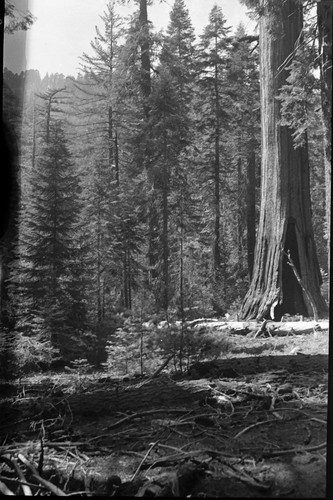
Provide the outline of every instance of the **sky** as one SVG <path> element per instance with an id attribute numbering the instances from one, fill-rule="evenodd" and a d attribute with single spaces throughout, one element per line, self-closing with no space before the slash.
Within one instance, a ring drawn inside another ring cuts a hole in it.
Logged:
<path id="1" fill-rule="evenodd" d="M 36 21 L 27 32 L 17 32 L 12 35 L 6 35 L 4 43 L 4 66 L 13 72 L 18 73 L 26 69 L 38 69 L 42 78 L 47 73 L 61 73 L 76 76 L 79 70 L 79 58 L 84 52 L 91 54 L 90 43 L 95 37 L 95 26 L 102 27 L 102 22 L 100 18 L 104 11 L 108 0 L 11 0 L 22 13 L 28 9 L 36 17 Z M 256 24 L 246 15 L 247 8 L 237 0 L 185 0 L 194 27 L 197 35 L 201 34 L 203 29 L 208 23 L 209 12 L 215 4 L 221 7 L 228 24 L 234 30 L 242 21 L 248 33 L 253 33 Z M 174 0 L 164 0 L 163 4 L 159 0 L 155 0 L 153 6 L 148 7 L 148 15 L 156 30 L 165 29 L 169 21 L 169 14 L 173 4 Z M 124 15 L 134 11 L 135 1 L 129 0 L 129 7 L 119 7 L 119 14 Z"/>

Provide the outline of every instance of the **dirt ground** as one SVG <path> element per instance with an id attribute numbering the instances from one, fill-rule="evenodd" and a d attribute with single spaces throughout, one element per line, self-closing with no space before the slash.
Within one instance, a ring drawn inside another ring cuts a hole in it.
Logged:
<path id="1" fill-rule="evenodd" d="M 0 493 L 46 495 L 79 494 L 83 496 L 154 496 L 236 498 L 326 498 L 326 429 L 328 384 L 328 329 L 313 332 L 285 337 L 252 338 L 234 334 L 231 348 L 224 359 L 199 364 L 182 376 L 174 376 L 166 371 L 155 379 L 143 378 L 114 379 L 105 374 L 50 374 L 13 382 L 1 382 L 0 419 Z"/>

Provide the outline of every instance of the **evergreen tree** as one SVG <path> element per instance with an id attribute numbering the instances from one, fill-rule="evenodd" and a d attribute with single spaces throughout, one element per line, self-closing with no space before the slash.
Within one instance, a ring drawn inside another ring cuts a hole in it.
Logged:
<path id="1" fill-rule="evenodd" d="M 56 121 L 49 124 L 48 141 L 42 145 L 30 180 L 31 196 L 21 215 L 20 232 L 18 251 L 18 261 L 12 272 L 13 294 L 22 331 L 32 334 L 36 333 L 36 325 L 43 323 L 47 335 L 53 346 L 57 347 L 66 359 L 76 357 L 77 347 L 80 340 L 80 333 L 86 329 L 85 274 L 81 271 L 85 256 L 80 247 L 78 222 L 80 214 L 79 194 L 80 188 L 77 174 L 74 169 L 61 123 Z"/>
<path id="2" fill-rule="evenodd" d="M 152 276 L 155 284 L 156 308 L 168 309 L 170 301 L 170 293 L 169 270 L 170 248 L 169 236 L 170 224 L 169 217 L 171 209 L 169 205 L 171 176 L 175 176 L 175 169 L 180 151 L 179 134 L 184 124 L 183 118 L 179 112 L 179 104 L 173 84 L 173 80 L 169 73 L 161 69 L 157 81 L 154 82 L 152 95 L 150 101 L 150 139 L 149 148 L 154 152 L 149 173 L 152 179 L 153 188 L 150 198 L 154 208 L 150 212 L 156 216 L 150 220 L 150 232 L 151 236 L 149 252 L 150 262 L 153 271 Z"/>
<path id="3" fill-rule="evenodd" d="M 159 220 L 158 212 L 159 208 L 158 193 L 155 189 L 154 160 L 155 154 L 153 150 L 154 138 L 151 124 L 156 120 L 151 116 L 153 104 L 150 99 L 156 99 L 152 95 L 154 83 L 151 73 L 151 68 L 157 64 L 158 50 L 160 43 L 160 35 L 152 35 L 152 26 L 148 19 L 147 1 L 140 0 L 139 10 L 132 16 L 121 57 L 126 77 L 123 90 L 120 94 L 126 119 L 126 135 L 124 147 L 127 159 L 126 166 L 128 179 L 135 183 L 142 178 L 146 179 L 143 185 L 147 192 L 143 196 L 145 203 L 142 212 L 142 216 L 147 227 L 147 244 L 144 249 L 148 258 L 148 275 L 144 280 L 147 287 L 146 293 L 151 296 L 156 292 L 159 279 L 158 274 L 159 236 L 158 232 Z M 154 69 L 156 77 L 158 70 Z M 140 261 L 145 261 L 144 255 Z"/>
<path id="4" fill-rule="evenodd" d="M 209 23 L 204 30 L 199 47 L 198 67 L 200 91 L 204 96 L 204 120 L 198 117 L 200 130 L 205 131 L 207 152 L 210 158 L 210 167 L 209 178 L 212 182 L 213 193 L 211 197 L 214 216 L 213 235 L 213 306 L 220 314 L 223 308 L 221 304 L 225 302 L 227 292 L 225 283 L 227 266 L 227 258 L 225 244 L 225 235 L 221 234 L 221 212 L 223 201 L 221 197 L 221 184 L 222 162 L 225 168 L 225 159 L 220 158 L 223 156 L 222 148 L 228 126 L 229 114 L 226 109 L 230 109 L 229 98 L 226 88 L 226 69 L 229 57 L 229 50 L 230 40 L 228 36 L 230 28 L 226 26 L 226 21 L 221 8 L 215 5 L 209 15 Z M 225 184 L 225 171 L 223 181 Z"/>
<path id="5" fill-rule="evenodd" d="M 123 149 L 122 138 L 125 133 L 127 114 L 122 101 L 122 89 L 125 71 L 120 58 L 121 50 L 120 39 L 124 33 L 121 18 L 116 14 L 114 2 L 110 0 L 102 17 L 104 28 L 103 32 L 96 28 L 96 36 L 91 45 L 93 55 L 83 54 L 82 59 L 82 67 L 83 75 L 74 82 L 76 101 L 81 102 L 80 111 L 74 121 L 77 135 L 85 138 L 83 145 L 77 152 L 79 158 L 84 155 L 86 159 L 86 168 L 81 171 L 84 181 L 85 208 L 83 216 L 90 224 L 87 232 L 90 236 L 92 258 L 95 266 L 94 277 L 95 284 L 92 293 L 95 298 L 92 302 L 98 324 L 106 318 L 105 302 L 115 301 L 115 296 L 109 294 L 114 286 L 123 287 L 124 271 L 124 261 L 121 248 L 122 230 L 119 220 L 122 212 L 121 201 L 121 185 L 126 177 L 124 159 L 121 153 Z M 121 232 L 116 235 L 115 228 Z M 118 305 L 124 301 L 123 296 Z"/>
<path id="6" fill-rule="evenodd" d="M 149 125 L 149 130 L 154 144 L 151 148 L 154 153 L 149 166 L 149 174 L 152 180 L 153 190 L 152 195 L 153 215 L 150 219 L 151 238 L 149 251 L 150 265 L 153 271 L 152 276 L 158 282 L 156 299 L 158 306 L 167 311 L 170 304 L 170 263 L 177 257 L 178 252 L 174 255 L 170 254 L 170 187 L 177 170 L 179 156 L 184 148 L 189 142 L 190 122 L 190 107 L 193 90 L 192 78 L 194 74 L 193 58 L 194 54 L 194 31 L 186 8 L 183 0 L 175 0 L 170 16 L 170 21 L 161 52 L 159 74 L 155 81 L 156 86 L 152 95 L 151 104 L 151 117 Z M 158 242 L 162 245 L 160 254 Z M 158 147 L 156 155 L 154 149 Z"/>
<path id="7" fill-rule="evenodd" d="M 6 1 L 5 6 L 5 26 L 4 30 L 6 34 L 12 34 L 18 31 L 25 31 L 29 29 L 35 20 L 34 16 L 28 11 L 24 13 L 20 10 L 10 1 Z"/>
<path id="8" fill-rule="evenodd" d="M 326 220 L 326 231 L 328 262 L 329 273 L 330 275 L 331 235 L 330 237 L 331 225 L 331 160 L 332 162 L 331 151 L 332 130 L 331 126 L 332 118 L 332 22 L 333 6 L 332 2 L 326 2 L 321 0 L 316 2 L 317 6 L 318 45 L 319 50 L 320 70 L 321 96 L 321 100 L 324 129 L 325 176 Z"/>
<path id="9" fill-rule="evenodd" d="M 119 149 L 118 142 L 119 129 L 121 125 L 121 120 L 117 102 L 118 98 L 117 88 L 124 83 L 119 74 L 119 41 L 124 32 L 122 25 L 122 19 L 115 12 L 114 1 L 109 1 L 101 18 L 104 28 L 103 32 L 96 27 L 96 37 L 91 43 L 92 55 L 84 53 L 81 59 L 81 69 L 84 76 L 73 82 L 77 92 L 77 100 L 81 103 L 79 116 L 81 124 L 86 127 L 86 138 L 87 146 L 98 141 L 101 155 L 113 171 L 114 180 L 119 178 L 119 166 L 116 161 Z"/>
<path id="10" fill-rule="evenodd" d="M 252 275 L 257 217 L 256 199 L 259 199 L 258 192 L 260 173 L 259 163 L 260 129 L 259 80 L 259 64 L 257 47 L 258 43 L 257 37 L 247 35 L 242 24 L 239 24 L 231 43 L 230 60 L 227 70 L 228 94 L 232 104 L 230 115 L 229 149 L 231 158 L 232 171 L 229 181 L 231 193 L 231 204 L 236 215 L 236 230 L 233 230 L 229 269 L 234 291 L 238 296 L 242 296 L 242 291 Z M 237 285 L 233 285 L 235 276 Z M 227 219 L 232 220 L 232 214 Z"/>
<path id="11" fill-rule="evenodd" d="M 321 57 L 326 49 L 318 50 L 317 43 L 317 33 L 320 33 L 320 21 L 314 23 L 313 8 L 305 9 L 304 29 L 295 48 L 292 60 L 287 60 L 285 64 L 289 75 L 285 84 L 281 87 L 278 98 L 281 103 L 281 124 L 289 127 L 292 134 L 295 148 L 309 145 L 310 159 L 310 172 L 312 176 L 311 186 L 316 192 L 318 188 L 318 174 L 321 169 L 320 163 L 324 163 L 325 179 L 325 204 L 326 212 L 323 217 L 321 206 L 322 200 L 316 195 L 313 199 L 313 211 L 316 222 L 314 228 L 317 240 L 322 243 L 322 234 L 325 233 L 326 243 L 326 249 L 322 244 L 318 244 L 318 251 L 322 255 L 321 262 L 322 269 L 328 270 L 329 265 L 330 243 L 330 142 L 327 138 L 330 134 L 331 119 L 329 115 L 331 108 L 325 88 L 327 84 L 323 84 L 324 76 L 322 72 L 320 63 Z M 318 11 L 320 11 L 319 5 L 323 2 L 318 2 Z"/>
<path id="12" fill-rule="evenodd" d="M 288 0 L 282 4 L 277 4 L 270 1 L 264 6 L 260 22 L 260 77 L 262 94 L 261 105 L 262 133 L 262 199 L 253 275 L 250 287 L 242 306 L 241 315 L 248 318 L 261 318 L 265 317 L 280 318 L 284 313 L 295 314 L 312 315 L 316 318 L 320 314 L 327 314 L 327 307 L 320 293 L 321 278 L 315 246 L 312 222 L 309 177 L 308 149 L 307 144 L 295 150 L 291 131 L 285 126 L 281 125 L 280 103 L 275 99 L 281 87 L 285 84 L 289 74 L 285 67 L 285 61 L 291 58 L 300 40 L 303 26 L 302 5 L 295 0 Z"/>
<path id="13" fill-rule="evenodd" d="M 195 47 L 194 43 L 195 39 L 194 29 L 192 25 L 188 10 L 186 9 L 184 0 L 175 0 L 173 7 L 170 13 L 170 19 L 163 45 L 160 58 L 160 63 L 164 70 L 169 72 L 172 79 L 172 83 L 177 96 L 178 104 L 181 115 L 185 116 L 189 115 L 191 100 L 193 96 L 193 80 L 195 76 L 195 67 L 194 63 L 195 55 Z M 189 139 L 188 131 L 190 126 L 181 128 L 180 142 L 184 147 Z"/>

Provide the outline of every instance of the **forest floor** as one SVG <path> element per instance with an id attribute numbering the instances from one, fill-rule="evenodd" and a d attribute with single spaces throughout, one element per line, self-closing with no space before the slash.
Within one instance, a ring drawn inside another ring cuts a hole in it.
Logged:
<path id="1" fill-rule="evenodd" d="M 233 333 L 230 347 L 225 359 L 211 360 L 195 364 L 183 375 L 174 375 L 166 369 L 156 378 L 113 378 L 104 372 L 87 375 L 76 373 L 55 373 L 31 377 L 10 382 L 2 381 L 0 387 L 0 493 L 33 495 L 130 496 L 249 498 L 325 498 L 326 478 L 326 430 L 328 383 L 328 321 L 319 327 L 291 330 L 288 336 L 258 336 Z"/>

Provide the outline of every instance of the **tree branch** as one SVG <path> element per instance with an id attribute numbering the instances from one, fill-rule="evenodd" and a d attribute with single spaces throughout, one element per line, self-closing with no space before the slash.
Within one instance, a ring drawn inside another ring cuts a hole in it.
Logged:
<path id="1" fill-rule="evenodd" d="M 314 319 L 316 321 L 318 321 L 318 311 L 316 306 L 309 291 L 306 288 L 298 272 L 294 263 L 291 258 L 289 249 L 288 252 L 284 252 L 288 260 L 288 264 L 291 266 L 293 271 L 296 278 L 307 298 L 310 303 L 311 307 L 313 311 Z"/>

